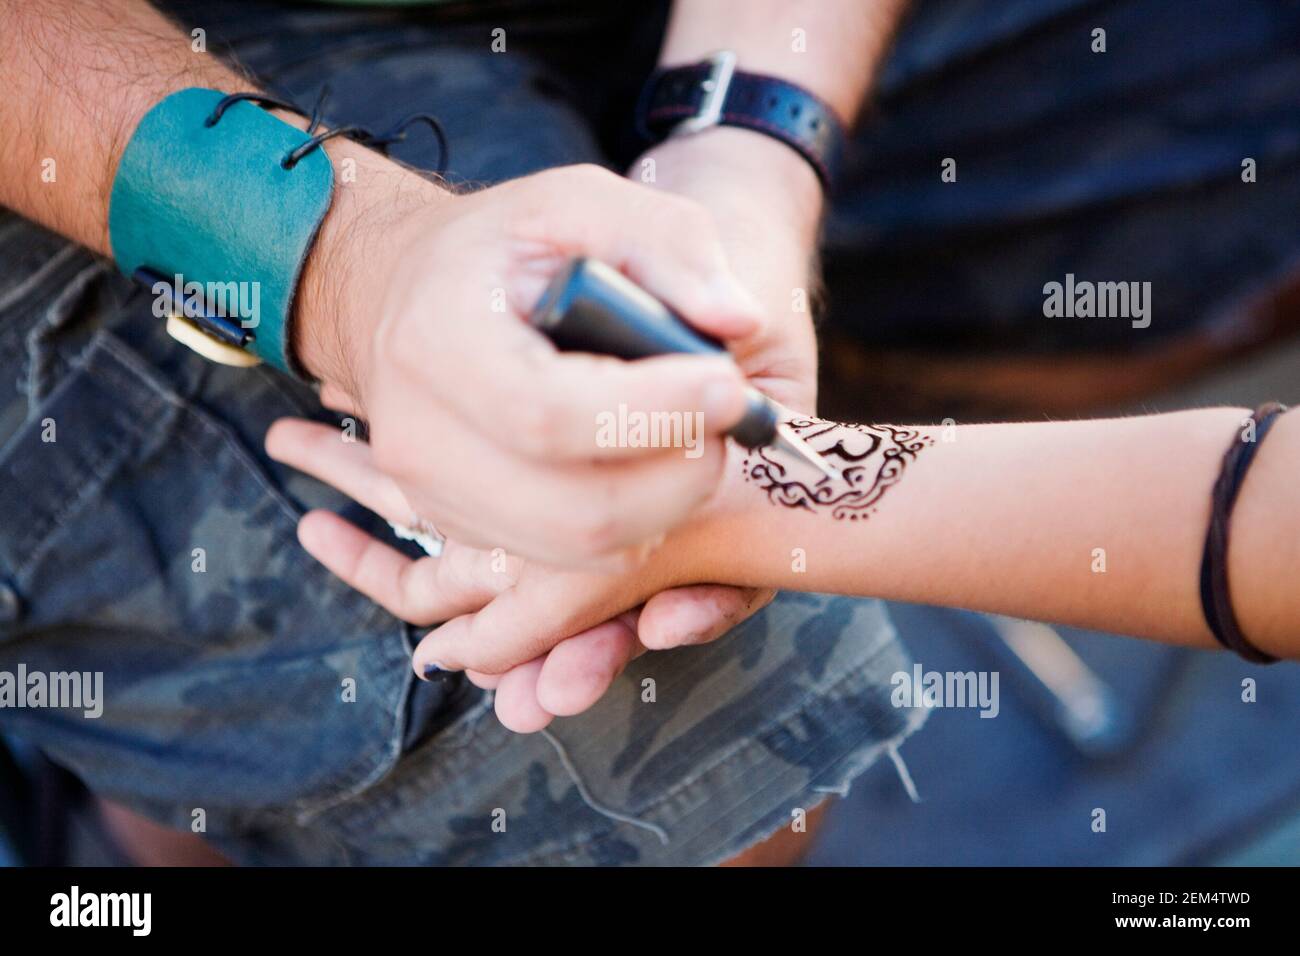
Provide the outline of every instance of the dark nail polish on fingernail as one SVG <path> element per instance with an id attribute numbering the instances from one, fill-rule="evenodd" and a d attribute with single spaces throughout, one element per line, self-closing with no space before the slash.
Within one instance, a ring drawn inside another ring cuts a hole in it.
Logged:
<path id="1" fill-rule="evenodd" d="M 440 667 L 435 663 L 427 663 L 423 669 L 423 679 L 427 681 L 436 675 L 443 672 L 441 667 Z"/>

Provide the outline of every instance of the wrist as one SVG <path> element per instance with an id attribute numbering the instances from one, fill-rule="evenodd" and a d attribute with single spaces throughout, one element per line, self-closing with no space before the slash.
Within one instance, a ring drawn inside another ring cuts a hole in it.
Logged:
<path id="1" fill-rule="evenodd" d="M 760 228 L 774 229 L 810 251 L 815 244 L 824 206 L 823 189 L 812 166 L 791 147 L 762 133 L 735 127 L 716 127 L 702 132 L 667 139 L 651 148 L 634 164 L 628 175 L 663 189 L 693 198 L 710 208 L 721 220 L 739 219 Z"/>
<path id="2" fill-rule="evenodd" d="M 294 353 L 305 370 L 322 382 L 336 384 L 355 397 L 362 364 L 375 325 L 379 319 L 379 304 L 390 277 L 403 226 L 415 210 L 448 200 L 453 195 L 433 182 L 374 151 L 339 138 L 324 145 L 335 170 L 335 194 L 301 273 L 290 332 Z"/>
<path id="3" fill-rule="evenodd" d="M 665 562 L 671 570 L 666 587 L 706 583 L 750 587 L 776 586 L 784 584 L 772 562 L 771 515 L 763 497 L 744 477 L 743 463 L 750 452 L 728 441 L 722 479 L 710 500 L 685 523 L 672 531 L 653 559 Z"/>

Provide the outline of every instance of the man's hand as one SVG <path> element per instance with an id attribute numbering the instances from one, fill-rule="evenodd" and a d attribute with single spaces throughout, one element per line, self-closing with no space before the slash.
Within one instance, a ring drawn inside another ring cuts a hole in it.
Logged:
<path id="1" fill-rule="evenodd" d="M 406 196 L 386 185 L 391 201 L 384 208 L 348 193 L 362 187 L 369 170 L 343 189 L 307 273 L 295 338 L 304 364 L 368 420 L 374 461 L 399 486 L 411 508 L 450 536 L 469 544 L 562 564 L 591 563 L 654 540 L 682 520 L 713 493 L 722 465 L 723 433 L 743 412 L 743 377 L 729 360 L 671 355 L 632 363 L 605 357 L 560 353 L 525 320 L 547 282 L 571 256 L 586 255 L 606 261 L 670 304 L 700 329 L 727 340 L 755 334 L 764 320 L 759 305 L 733 277 L 711 216 L 696 203 L 626 181 L 594 166 L 556 169 L 463 196 L 417 189 Z M 680 449 L 604 448 L 597 444 L 598 415 L 620 409 L 643 412 L 704 412 L 703 456 L 688 459 Z"/>

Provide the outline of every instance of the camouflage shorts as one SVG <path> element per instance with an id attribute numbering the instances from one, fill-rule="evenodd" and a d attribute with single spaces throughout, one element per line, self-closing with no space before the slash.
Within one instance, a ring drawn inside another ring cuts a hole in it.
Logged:
<path id="1" fill-rule="evenodd" d="M 166 338 L 145 296 L 87 254 L 10 215 L 0 213 L 0 373 L 5 395 L 0 412 L 0 671 L 103 673 L 102 716 L 66 709 L 0 710 L 4 730 L 38 746 L 100 793 L 180 829 L 201 819 L 208 838 L 242 862 L 405 863 L 709 862 L 724 859 L 809 809 L 906 736 L 923 712 L 889 706 L 889 675 L 908 666 L 882 604 L 789 594 L 714 645 L 649 655 L 635 662 L 597 708 L 542 735 L 514 736 L 497 723 L 488 697 L 454 674 L 423 685 L 411 676 L 409 629 L 326 573 L 295 542 L 295 520 L 308 506 L 334 507 L 381 534 L 384 526 L 324 486 L 281 468 L 261 453 L 261 435 L 275 416 L 324 415 L 310 390 L 267 371 L 213 367 Z"/>
<path id="2" fill-rule="evenodd" d="M 411 629 L 335 579 L 299 547 L 295 521 L 309 507 L 330 507 L 381 535 L 387 527 L 325 486 L 278 466 L 261 452 L 265 430 L 276 417 L 294 414 L 330 420 L 311 390 L 265 369 L 236 370 L 207 363 L 166 337 L 147 297 L 86 252 L 0 209 L 0 671 L 103 673 L 102 717 L 56 708 L 0 710 L 3 731 L 38 747 L 100 794 L 177 828 L 197 829 L 235 860 L 247 863 L 707 863 L 726 859 L 811 808 L 905 738 L 924 712 L 890 707 L 889 676 L 909 665 L 880 603 L 789 594 L 713 645 L 650 655 L 636 661 L 597 707 L 533 737 L 510 734 L 496 722 L 488 697 L 454 674 L 423 685 L 410 672 Z M 536 84 L 529 61 L 446 50 L 435 111 L 448 118 L 462 176 L 489 180 L 597 154 L 578 116 Z M 356 35 L 322 30 L 311 35 L 338 39 L 311 75 L 335 83 L 334 108 L 353 121 L 383 127 L 381 112 L 426 108 L 428 53 L 393 40 L 379 59 L 355 54 Z M 287 53 L 268 24 L 241 57 L 272 75 Z M 502 126 L 493 130 L 454 119 L 487 103 Z M 292 33 L 302 18 L 354 14 L 290 11 L 281 24 Z M 525 149 L 503 132 L 532 131 Z M 431 163 L 418 144 L 403 159 Z"/>

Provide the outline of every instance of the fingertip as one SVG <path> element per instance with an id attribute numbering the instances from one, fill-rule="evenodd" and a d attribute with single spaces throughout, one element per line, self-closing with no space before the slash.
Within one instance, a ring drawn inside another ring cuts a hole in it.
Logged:
<path id="1" fill-rule="evenodd" d="M 539 684 L 537 692 L 539 705 L 547 712 L 560 717 L 575 716 L 583 712 L 595 702 L 600 694 L 575 693 L 573 688 L 565 688 L 554 682 Z"/>
<path id="2" fill-rule="evenodd" d="M 281 418 L 276 420 L 269 426 L 264 438 L 264 447 L 269 457 L 277 461 L 282 461 L 285 454 L 293 418 Z"/>
<path id="3" fill-rule="evenodd" d="M 416 675 L 421 677 L 430 666 L 435 666 L 442 670 L 456 670 L 460 668 L 449 667 L 446 655 L 439 653 L 434 641 L 434 635 L 449 628 L 454 624 L 456 619 L 442 624 L 437 628 L 429 632 L 417 645 L 412 655 L 411 663 Z"/>
<path id="4" fill-rule="evenodd" d="M 445 673 L 454 672 L 434 662 L 426 661 L 422 663 L 412 658 L 411 665 L 416 677 L 422 681 L 427 682 L 432 680 L 440 674 Z"/>
<path id="5" fill-rule="evenodd" d="M 728 624 L 729 603 L 743 604 L 733 589 L 710 586 L 698 586 L 669 590 L 654 596 L 647 602 L 638 622 L 638 638 L 644 646 L 653 650 L 665 650 L 700 643 L 712 632 Z"/>
<path id="6" fill-rule="evenodd" d="M 329 529 L 329 518 L 334 517 L 332 513 L 321 509 L 310 510 L 300 518 L 297 525 L 297 538 L 303 548 L 314 555 L 324 546 Z"/>
<path id="7" fill-rule="evenodd" d="M 735 425 L 744 416 L 748 402 L 748 397 L 745 387 L 737 374 L 734 378 L 720 377 L 709 380 L 703 385 L 699 398 L 699 406 L 703 414 L 704 427 L 711 433 L 723 432 Z"/>
<path id="8" fill-rule="evenodd" d="M 547 656 L 536 686 L 536 698 L 545 710 L 557 716 L 575 716 L 593 706 L 606 692 L 631 659 L 637 645 L 635 632 L 621 619 L 613 619 L 568 639 L 555 647 Z"/>
<path id="9" fill-rule="evenodd" d="M 412 656 L 412 665 L 418 675 L 431 665 L 445 671 L 466 671 L 465 661 L 454 651 L 469 625 L 474 614 L 463 614 L 444 622 L 427 632 L 415 647 Z M 481 666 L 474 669 L 481 674 L 487 673 Z"/>
<path id="10" fill-rule="evenodd" d="M 702 415 L 700 423 L 707 434 L 718 434 L 733 426 L 745 413 L 749 400 L 749 386 L 744 374 L 728 354 L 710 355 L 674 355 L 645 360 L 641 370 L 640 391 L 644 393 L 639 406 L 644 411 L 655 411 L 680 408 Z"/>
<path id="11" fill-rule="evenodd" d="M 640 642 L 647 650 L 654 651 L 666 650 L 675 645 L 668 642 L 668 634 L 658 622 L 658 618 L 653 617 L 638 625 L 638 637 Z"/>
<path id="12" fill-rule="evenodd" d="M 497 716 L 503 726 L 514 732 L 524 734 L 537 732 L 545 728 L 553 719 L 554 715 L 544 708 L 538 700 L 537 687 L 543 664 L 543 659 L 538 659 L 514 668 L 501 678 L 496 689 L 494 705 Z"/>

